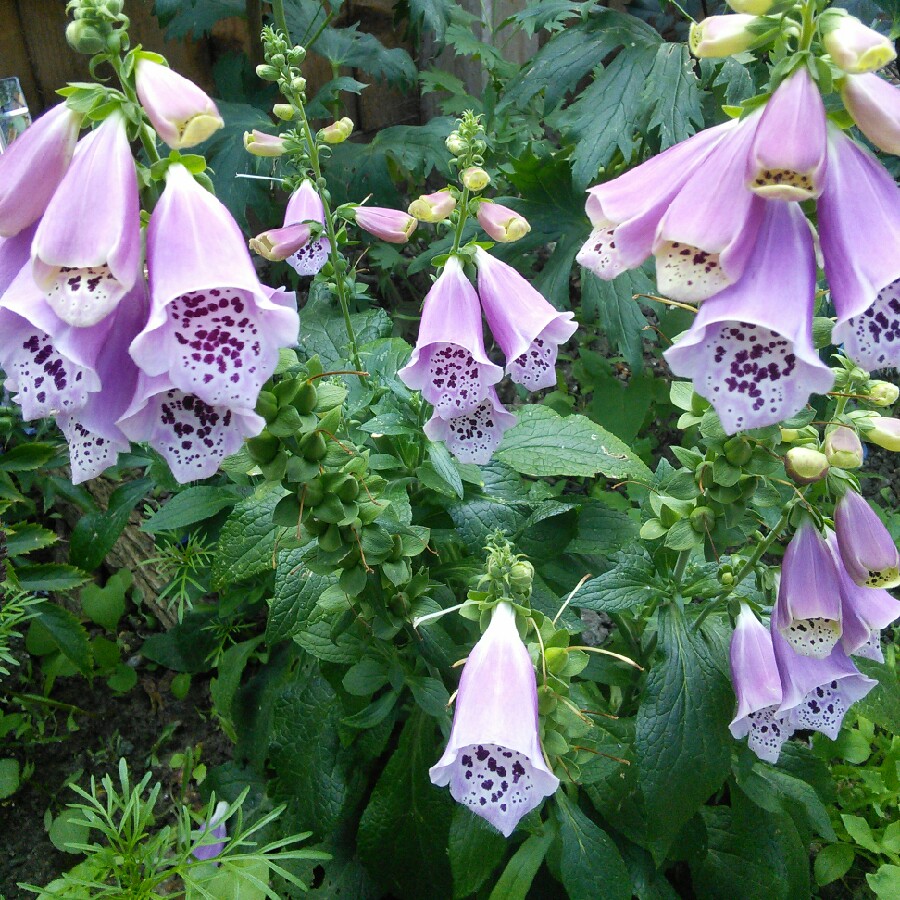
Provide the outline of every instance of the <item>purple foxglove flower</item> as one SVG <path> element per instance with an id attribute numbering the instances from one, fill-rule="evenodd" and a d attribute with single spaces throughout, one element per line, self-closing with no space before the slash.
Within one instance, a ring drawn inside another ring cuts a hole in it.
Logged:
<path id="1" fill-rule="evenodd" d="M 838 573 L 827 544 L 812 522 L 807 519 L 802 522 L 785 551 L 777 599 L 772 614 L 773 631 L 777 628 L 797 654 L 822 659 L 827 657 L 841 636 L 841 617 L 840 584 Z"/>
<path id="2" fill-rule="evenodd" d="M 489 626 L 468 657 L 460 681 L 451 735 L 443 756 L 429 771 L 432 783 L 439 786 L 449 785 L 451 796 L 487 821 L 507 837 L 513 832 L 520 819 L 556 791 L 559 782 L 546 765 L 540 744 L 535 674 L 529 654 L 517 631 L 513 606 L 502 602 L 495 607 Z"/>
<path id="3" fill-rule="evenodd" d="M 437 415 L 443 418 L 452 418 L 473 412 L 488 395 L 488 388 L 502 379 L 503 371 L 489 360 L 484 347 L 481 308 L 477 294 L 465 274 L 458 258 L 452 255 L 425 298 L 417 343 L 408 363 L 397 374 L 410 389 L 421 390 L 426 400 L 433 404 Z"/>
<path id="4" fill-rule="evenodd" d="M 780 84 L 764 108 L 748 158 L 747 185 L 753 192 L 767 199 L 800 201 L 817 197 L 822 192 L 827 160 L 826 113 L 818 88 L 806 68 L 802 66 Z"/>
<path id="5" fill-rule="evenodd" d="M 814 658 L 797 654 L 775 626 L 774 619 L 771 634 L 775 656 L 782 684 L 783 700 L 777 712 L 787 718 L 793 729 L 809 729 L 819 731 L 833 740 L 837 737 L 845 714 L 852 704 L 866 695 L 878 682 L 861 674 L 840 646 L 836 646 L 826 658 Z"/>
<path id="6" fill-rule="evenodd" d="M 589 189 L 586 211 L 593 228 L 592 233 L 576 257 L 577 261 L 602 279 L 609 280 L 625 271 L 641 265 L 652 253 L 656 230 L 660 220 L 686 181 L 724 137 L 740 125 L 733 120 L 722 125 L 702 131 L 614 179 Z"/>
<path id="7" fill-rule="evenodd" d="M 286 151 L 283 136 L 273 135 L 254 129 L 244 133 L 244 147 L 247 152 L 258 157 L 281 157 Z"/>
<path id="8" fill-rule="evenodd" d="M 289 199 L 284 220 L 284 229 L 291 228 L 298 230 L 303 227 L 303 223 L 311 222 L 324 225 L 324 208 L 322 202 L 311 181 L 305 180 Z M 287 262 L 300 276 L 312 276 L 318 273 L 328 260 L 331 247 L 327 237 L 323 236 L 304 244 L 294 253 L 287 257 Z"/>
<path id="9" fill-rule="evenodd" d="M 176 480 L 180 483 L 211 477 L 217 470 L 222 460 L 238 451 L 247 437 L 254 437 L 262 431 L 265 421 L 252 410 L 209 405 L 194 394 L 188 394 L 173 386 L 166 375 L 150 377 L 141 372 L 131 404 L 117 423 L 124 434 L 133 442 L 146 442 L 165 458 Z"/>
<path id="10" fill-rule="evenodd" d="M 885 79 L 875 74 L 870 73 L 857 75 L 847 75 L 843 83 L 841 94 L 845 107 L 865 136 L 880 149 L 886 152 L 900 155 L 900 90 Z"/>
<path id="11" fill-rule="evenodd" d="M 141 273 L 140 211 L 137 180 L 123 116 L 116 112 L 80 142 L 70 168 L 49 204 L 36 233 L 32 248 L 32 263 L 35 282 L 46 292 L 49 302 L 61 319 L 81 328 L 94 325 L 110 313 L 137 281 Z"/>
<path id="12" fill-rule="evenodd" d="M 555 386 L 558 346 L 568 340 L 577 328 L 572 312 L 559 312 L 513 268 L 480 248 L 476 248 L 475 260 L 478 271 L 478 292 L 491 332 L 507 358 L 506 372 L 513 380 L 532 391 Z"/>
<path id="13" fill-rule="evenodd" d="M 879 416 L 868 423 L 865 433 L 866 440 L 892 452 L 900 452 L 900 419 L 889 417 L 883 417 Z"/>
<path id="14" fill-rule="evenodd" d="M 228 804 L 222 801 L 217 804 L 210 820 L 201 824 L 199 831 L 202 835 L 207 832 L 217 840 L 213 843 L 209 843 L 194 847 L 191 852 L 196 859 L 203 861 L 215 860 L 222 852 L 226 844 L 227 832 L 225 819 L 228 809 Z"/>
<path id="15" fill-rule="evenodd" d="M 836 535 L 843 564 L 849 576 L 856 584 L 870 588 L 891 588 L 900 585 L 900 554 L 891 536 L 868 502 L 851 489 L 845 492 L 836 505 L 834 517 Z"/>
<path id="16" fill-rule="evenodd" d="M 750 27 L 758 21 L 756 16 L 744 14 L 710 15 L 698 23 L 692 23 L 689 33 L 689 45 L 691 53 L 698 58 L 719 58 L 738 54 L 750 48 L 757 41 L 757 36 Z"/>
<path id="17" fill-rule="evenodd" d="M 839 575 L 841 586 L 842 616 L 843 633 L 841 639 L 841 645 L 845 653 L 883 661 L 880 640 L 881 630 L 888 626 L 900 616 L 900 603 L 886 589 L 862 587 L 854 582 L 844 565 L 836 535 L 829 531 L 826 537 Z"/>
<path id="18" fill-rule="evenodd" d="M 756 244 L 756 237 L 764 208 L 763 200 L 747 189 L 745 181 L 749 152 L 762 112 L 755 112 L 743 120 L 717 143 L 704 161 L 685 182 L 659 223 L 654 242 L 658 290 L 665 295 L 686 302 L 698 302 L 724 289 L 739 279 Z"/>
<path id="19" fill-rule="evenodd" d="M 798 206 L 774 201 L 765 203 L 765 213 L 753 256 L 741 280 L 704 303 L 687 335 L 663 354 L 675 374 L 693 379 L 696 391 L 712 403 L 728 433 L 772 424 L 799 412 L 812 392 L 825 393 L 833 386 L 833 372 L 820 360 L 812 344 L 811 324 L 814 298 L 816 266 L 810 230 Z"/>
<path id="20" fill-rule="evenodd" d="M 501 441 L 504 432 L 515 423 L 516 417 L 507 411 L 500 402 L 495 389 L 490 387 L 486 396 L 473 411 L 446 419 L 435 413 L 423 428 L 424 432 L 431 441 L 444 441 L 449 449 L 461 462 L 486 465 Z"/>
<path id="21" fill-rule="evenodd" d="M 479 204 L 477 210 L 477 221 L 492 240 L 504 243 L 517 241 L 526 235 L 531 229 L 530 224 L 521 214 L 509 208 L 497 203 L 486 201 Z"/>
<path id="22" fill-rule="evenodd" d="M 38 220 L 43 214 L 69 167 L 75 148 L 82 117 L 61 102 L 38 119 L 0 155 L 0 237 L 11 237 Z"/>
<path id="23" fill-rule="evenodd" d="M 355 220 L 360 227 L 377 237 L 387 242 L 401 244 L 407 242 L 418 225 L 417 220 L 410 215 L 401 211 L 387 208 L 358 206 L 355 211 Z"/>
<path id="24" fill-rule="evenodd" d="M 223 127 L 224 123 L 215 104 L 206 93 L 191 81 L 169 68 L 141 55 L 138 59 L 135 70 L 135 85 L 140 102 L 161 139 L 171 148 L 179 150 L 192 147 L 208 139 L 214 132 Z"/>
<path id="25" fill-rule="evenodd" d="M 277 365 L 279 348 L 295 344 L 300 326 L 292 293 L 270 290 L 259 282 L 239 228 L 223 204 L 201 187 L 182 165 L 172 165 L 167 172 L 165 190 L 153 212 L 148 231 L 148 262 L 152 306 L 148 323 L 131 345 L 131 356 L 149 376 L 167 375 L 172 385 L 214 407 L 254 408 L 258 393 Z"/>
<path id="26" fill-rule="evenodd" d="M 897 55 L 892 42 L 889 38 L 866 26 L 856 18 L 839 9 L 828 10 L 828 15 L 822 17 L 819 23 L 825 49 L 836 66 L 846 72 L 854 74 L 872 72 L 890 63 Z"/>
<path id="27" fill-rule="evenodd" d="M 834 127 L 829 127 L 829 160 L 825 188 L 818 202 L 818 224 L 825 271 L 838 317 L 832 336 L 837 344 L 842 341 L 849 356 L 869 370 L 900 365 L 900 188 L 877 160 Z"/>
<path id="28" fill-rule="evenodd" d="M 0 237 L 0 302 L 6 291 L 16 278 L 24 266 L 29 262 L 31 245 L 37 225 L 33 223 L 12 237 Z"/>
<path id="29" fill-rule="evenodd" d="M 759 758 L 772 763 L 776 763 L 783 743 L 794 733 L 786 717 L 777 713 L 782 700 L 782 689 L 769 632 L 746 604 L 742 604 L 730 645 L 730 663 L 732 682 L 738 701 L 736 714 L 730 725 L 731 734 L 737 739 L 748 736 L 748 746 Z"/>
<path id="30" fill-rule="evenodd" d="M 271 261 L 282 261 L 295 254 L 309 242 L 312 231 L 308 225 L 301 224 L 269 230 L 258 235 L 249 241 L 249 246 L 251 250 Z"/>

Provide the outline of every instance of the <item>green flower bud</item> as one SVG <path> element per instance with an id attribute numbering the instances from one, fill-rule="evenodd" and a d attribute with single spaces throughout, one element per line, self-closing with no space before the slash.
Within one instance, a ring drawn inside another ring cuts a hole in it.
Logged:
<path id="1" fill-rule="evenodd" d="M 828 473 L 830 466 L 827 456 L 819 451 L 808 447 L 792 447 L 784 457 L 785 470 L 788 475 L 797 485 L 806 485 L 822 480 Z"/>
<path id="2" fill-rule="evenodd" d="M 302 438 L 299 445 L 301 452 L 305 459 L 314 462 L 318 462 L 322 460 L 327 453 L 327 446 L 324 436 L 319 432 L 311 432 Z"/>
<path id="3" fill-rule="evenodd" d="M 354 126 L 353 122 L 349 117 L 345 117 L 320 130 L 319 135 L 324 142 L 330 144 L 338 144 L 347 140 L 352 133 Z"/>
<path id="4" fill-rule="evenodd" d="M 445 141 L 445 145 L 450 152 L 456 156 L 464 152 L 466 148 L 466 143 L 462 137 L 456 132 L 452 132 Z"/>
<path id="5" fill-rule="evenodd" d="M 828 432 L 825 439 L 823 449 L 826 457 L 830 465 L 845 469 L 852 469 L 860 467 L 863 463 L 864 455 L 862 444 L 857 434 L 852 428 L 842 425 Z"/>
<path id="6" fill-rule="evenodd" d="M 278 413 L 278 403 L 277 398 L 273 392 L 262 390 L 257 398 L 256 413 L 266 419 L 267 423 L 271 423 L 276 417 Z"/>
<path id="7" fill-rule="evenodd" d="M 307 83 L 306 79 L 301 76 L 295 76 L 291 81 L 290 86 L 293 91 L 299 94 L 305 91 Z"/>
<path id="8" fill-rule="evenodd" d="M 709 506 L 699 506 L 692 511 L 689 517 L 689 521 L 691 526 L 694 531 L 700 534 L 705 534 L 714 527 L 716 518 L 715 512 Z"/>
<path id="9" fill-rule="evenodd" d="M 265 464 L 271 463 L 275 458 L 278 452 L 280 445 L 278 438 L 264 431 L 259 436 L 248 439 L 246 442 L 248 452 L 253 460 L 258 463 Z"/>
<path id="10" fill-rule="evenodd" d="M 319 538 L 319 547 L 326 552 L 333 552 L 342 546 L 342 540 L 338 526 L 332 523 Z"/>
<path id="11" fill-rule="evenodd" d="M 304 507 L 314 507 L 319 505 L 324 499 L 325 494 L 323 482 L 320 478 L 315 478 L 305 484 L 305 491 L 302 496 Z"/>
<path id="12" fill-rule="evenodd" d="M 289 121 L 293 119 L 295 114 L 295 110 L 291 104 L 283 103 L 278 103 L 273 106 L 273 114 L 278 118 L 285 121 Z"/>
<path id="13" fill-rule="evenodd" d="M 873 381 L 869 387 L 868 396 L 869 402 L 878 407 L 890 407 L 895 403 L 900 395 L 900 387 L 889 382 L 883 381 Z"/>
<path id="14" fill-rule="evenodd" d="M 509 574 L 509 584 L 512 591 L 517 594 L 522 595 L 527 595 L 531 592 L 534 573 L 534 568 L 530 562 L 522 560 L 515 563 L 511 568 Z"/>
<path id="15" fill-rule="evenodd" d="M 278 70 L 272 66 L 267 64 L 261 64 L 256 67 L 256 74 L 261 80 L 270 81 L 276 81 L 278 78 Z"/>
<path id="16" fill-rule="evenodd" d="M 359 495 L 360 491 L 359 482 L 351 475 L 346 475 L 342 481 L 335 487 L 335 492 L 341 501 L 348 503 L 355 501 Z"/>
<path id="17" fill-rule="evenodd" d="M 66 38 L 71 47 L 77 52 L 89 55 L 93 55 L 102 52 L 107 49 L 107 43 L 106 36 L 96 27 L 83 20 L 70 22 L 66 29 Z"/>
<path id="18" fill-rule="evenodd" d="M 488 186 L 492 182 L 489 175 L 482 167 L 473 166 L 464 170 L 461 174 L 461 180 L 463 185 L 471 191 L 475 192 L 479 192 Z"/>
<path id="19" fill-rule="evenodd" d="M 301 415 L 308 415 L 314 410 L 318 402 L 318 394 L 315 385 L 311 382 L 306 382 L 302 384 L 294 398 L 293 402 L 295 407 Z"/>
<path id="20" fill-rule="evenodd" d="M 744 438 L 739 435 L 727 441 L 724 446 L 724 454 L 727 461 L 732 465 L 739 467 L 746 465 L 750 460 L 753 450 L 752 445 Z"/>

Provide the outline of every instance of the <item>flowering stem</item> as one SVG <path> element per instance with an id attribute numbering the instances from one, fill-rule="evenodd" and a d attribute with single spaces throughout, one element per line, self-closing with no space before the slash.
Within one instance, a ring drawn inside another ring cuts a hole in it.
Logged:
<path id="1" fill-rule="evenodd" d="M 673 577 L 676 582 L 680 583 L 682 579 L 687 563 L 691 555 L 692 551 L 688 549 L 680 551 L 680 552 L 673 570 Z"/>
<path id="2" fill-rule="evenodd" d="M 286 39 L 290 42 L 290 35 L 286 20 L 284 9 L 284 4 L 283 0 L 271 0 L 271 2 L 276 28 L 281 31 Z"/>
<path id="3" fill-rule="evenodd" d="M 811 45 L 816 32 L 815 15 L 816 0 L 806 0 L 801 13 L 802 19 L 802 28 L 799 40 L 799 51 L 807 51 Z"/>
<path id="4" fill-rule="evenodd" d="M 468 217 L 468 205 L 470 197 L 470 193 L 468 188 L 464 186 L 462 196 L 458 207 L 459 215 L 454 236 L 453 244 L 450 251 L 451 256 L 456 254 L 459 250 L 463 234 L 465 224 Z"/>

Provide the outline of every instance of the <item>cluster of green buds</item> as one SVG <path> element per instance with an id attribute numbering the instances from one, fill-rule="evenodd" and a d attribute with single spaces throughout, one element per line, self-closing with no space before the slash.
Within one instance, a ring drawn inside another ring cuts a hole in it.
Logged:
<path id="1" fill-rule="evenodd" d="M 128 17 L 123 14 L 123 0 L 70 0 L 66 7 L 73 19 L 66 28 L 66 39 L 70 46 L 77 52 L 88 55 L 94 55 L 106 52 L 117 54 L 122 50 L 127 50 L 127 29 L 130 23 Z"/>
<path id="2" fill-rule="evenodd" d="M 525 607 L 531 594 L 534 574 L 534 568 L 524 555 L 513 553 L 513 548 L 500 532 L 490 535 L 486 548 L 486 558 L 484 572 L 479 578 L 474 590 L 469 592 L 469 599 L 481 604 L 493 604 L 501 600 L 506 600 Z"/>

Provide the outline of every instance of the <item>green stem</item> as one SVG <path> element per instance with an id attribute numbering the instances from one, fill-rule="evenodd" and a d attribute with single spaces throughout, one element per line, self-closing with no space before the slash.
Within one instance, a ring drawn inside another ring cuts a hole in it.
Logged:
<path id="1" fill-rule="evenodd" d="M 470 193 L 468 188 L 464 186 L 462 196 L 458 206 L 459 214 L 450 255 L 455 255 L 459 250 L 463 234 L 465 224 L 468 217 L 468 205 L 470 198 Z"/>
<path id="2" fill-rule="evenodd" d="M 801 34 L 799 39 L 798 50 L 802 52 L 809 50 L 816 32 L 815 14 L 816 0 L 805 0 L 801 14 Z"/>
<path id="3" fill-rule="evenodd" d="M 681 550 L 673 570 L 673 576 L 676 582 L 680 584 L 688 561 L 692 553 L 692 550 Z"/>

